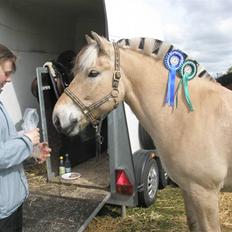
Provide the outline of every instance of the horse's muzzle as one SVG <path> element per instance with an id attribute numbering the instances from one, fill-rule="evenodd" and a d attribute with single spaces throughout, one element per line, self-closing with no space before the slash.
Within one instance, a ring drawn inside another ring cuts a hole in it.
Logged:
<path id="1" fill-rule="evenodd" d="M 69 123 L 63 124 L 62 126 L 61 121 L 58 115 L 56 114 L 57 115 L 53 115 L 53 123 L 57 131 L 64 134 L 68 135 L 72 132 L 74 128 L 77 124 L 78 123 L 78 119 L 75 117 L 73 117 L 73 114 L 70 114 L 69 119 Z"/>

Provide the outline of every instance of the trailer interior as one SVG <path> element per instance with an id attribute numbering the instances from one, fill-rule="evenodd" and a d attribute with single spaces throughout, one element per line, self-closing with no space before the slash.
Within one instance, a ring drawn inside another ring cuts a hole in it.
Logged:
<path id="1" fill-rule="evenodd" d="M 71 229 L 69 231 L 83 231 L 87 225 L 89 220 L 94 216 L 106 201 L 109 194 L 109 157 L 107 153 L 107 119 L 103 122 L 101 134 L 101 147 L 96 141 L 96 133 L 94 128 L 89 127 L 80 135 L 70 138 L 57 133 L 53 126 L 51 117 L 53 108 L 56 100 L 50 78 L 48 74 L 42 73 L 42 92 L 43 90 L 45 118 L 41 118 L 41 123 L 46 122 L 47 129 L 43 136 L 49 143 L 49 145 L 52 149 L 52 154 L 46 165 L 47 173 L 48 183 L 35 186 L 30 185 L 30 195 L 25 205 L 24 220 L 25 220 L 24 231 L 42 231 L 56 231 L 54 225 L 60 210 L 67 204 L 67 205 L 73 213 L 72 217 L 70 214 L 61 216 L 62 220 L 59 221 L 59 229 L 65 227 Z M 12 90 L 16 95 L 15 99 L 20 99 L 20 102 L 13 103 L 23 110 L 29 106 L 35 107 L 40 111 L 39 103 L 40 99 L 35 99 L 31 92 L 31 84 L 36 75 L 36 67 L 42 67 L 45 62 L 55 60 L 61 52 L 68 50 L 78 53 L 81 47 L 86 43 L 85 38 L 85 34 L 89 34 L 92 30 L 103 36 L 107 37 L 107 22 L 104 1 L 100 0 L 71 0 L 67 1 L 59 0 L 27 0 L 23 1 L 13 0 L 0 0 L 0 38 L 1 42 L 12 49 L 18 55 L 18 69 L 16 74 L 17 78 L 13 79 L 12 84 Z M 73 180 L 63 180 L 59 175 L 59 155 L 69 154 L 73 171 L 81 174 L 80 178 Z M 49 217 L 41 216 L 47 211 L 51 212 Z M 40 211 L 40 217 L 37 216 Z"/>

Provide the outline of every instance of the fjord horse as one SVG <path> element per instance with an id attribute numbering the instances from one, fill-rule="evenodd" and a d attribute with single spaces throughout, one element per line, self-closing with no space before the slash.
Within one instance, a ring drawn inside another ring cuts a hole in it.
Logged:
<path id="1" fill-rule="evenodd" d="M 131 40 L 123 40 L 117 43 L 112 43 L 92 32 L 93 39 L 87 36 L 88 44 L 81 50 L 76 59 L 74 70 L 75 78 L 56 103 L 53 113 L 53 123 L 61 131 L 71 136 L 77 134 L 90 122 L 96 127 L 99 119 L 114 109 L 121 101 L 125 100 L 137 117 L 142 125 L 155 142 L 159 155 L 168 174 L 179 186 L 182 191 L 186 210 L 187 221 L 190 231 L 209 232 L 220 232 L 218 201 L 218 195 L 220 191 L 232 191 L 232 92 L 216 83 L 201 66 L 195 62 L 195 77 L 190 81 L 183 83 L 177 92 L 177 84 L 182 80 L 176 76 L 180 74 L 168 70 L 164 63 L 166 55 L 174 51 L 174 47 L 162 41 L 144 38 Z M 169 103 L 171 98 L 167 100 L 168 85 L 166 89 L 169 74 L 176 79 L 175 91 L 178 98 L 178 106 Z M 185 61 L 189 59 L 187 54 L 179 52 L 176 57 L 170 57 L 171 66 L 175 67 L 179 62 L 178 54 L 182 54 L 181 59 Z M 187 100 L 191 100 L 192 108 Z"/>

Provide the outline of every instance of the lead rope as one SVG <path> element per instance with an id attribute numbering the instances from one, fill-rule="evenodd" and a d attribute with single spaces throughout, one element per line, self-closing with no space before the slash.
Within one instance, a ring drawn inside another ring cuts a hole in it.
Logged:
<path id="1" fill-rule="evenodd" d="M 96 140 L 96 161 L 98 161 L 100 157 L 101 151 L 101 146 L 103 142 L 103 135 L 102 137 L 101 132 L 102 124 L 103 120 L 100 120 L 98 124 L 98 125 L 95 126 Z"/>

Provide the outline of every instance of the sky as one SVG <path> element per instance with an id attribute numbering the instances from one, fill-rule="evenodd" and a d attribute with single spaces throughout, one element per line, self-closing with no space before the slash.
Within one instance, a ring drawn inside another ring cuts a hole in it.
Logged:
<path id="1" fill-rule="evenodd" d="M 232 0 L 106 0 L 109 33 L 111 40 L 116 40 L 121 38 L 144 37 L 156 38 L 161 39 L 170 43 L 182 50 L 195 59 L 201 64 L 214 76 L 220 75 L 222 73 L 226 72 L 228 68 L 232 66 Z"/>

